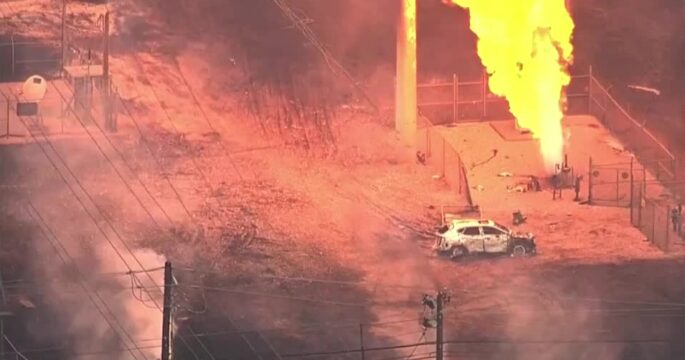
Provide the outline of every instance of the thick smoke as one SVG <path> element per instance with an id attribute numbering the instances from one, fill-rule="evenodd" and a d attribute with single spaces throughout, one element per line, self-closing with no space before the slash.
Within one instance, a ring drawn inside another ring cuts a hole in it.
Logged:
<path id="1" fill-rule="evenodd" d="M 59 240 L 69 253 L 61 255 L 68 260 L 66 264 L 56 261 L 55 249 L 46 245 L 44 239 L 33 240 L 45 248 L 33 264 L 51 264 L 41 268 L 44 274 L 45 296 L 49 297 L 47 304 L 63 321 L 63 332 L 70 340 L 70 351 L 74 353 L 113 352 L 99 357 L 105 359 L 131 359 L 131 352 L 142 358 L 157 358 L 160 352 L 162 292 L 159 287 L 163 282 L 163 271 L 159 269 L 166 259 L 150 250 L 133 250 L 133 255 L 122 252 L 127 265 L 123 262 L 104 238 L 97 237 L 75 241 L 78 237 L 63 237 Z M 142 272 L 138 262 L 146 269 L 156 269 L 148 274 Z M 128 275 L 129 268 L 134 271 Z"/>
<path id="2" fill-rule="evenodd" d="M 36 348 L 35 344 L 45 344 L 47 348 L 61 348 L 50 355 L 54 359 L 73 358 L 74 354 L 88 354 L 95 359 L 130 359 L 132 351 L 138 358 L 157 359 L 160 353 L 161 337 L 163 268 L 165 258 L 151 250 L 137 248 L 136 241 L 142 225 L 147 219 L 139 216 L 140 210 L 128 200 L 128 195 L 114 196 L 118 189 L 90 176 L 101 171 L 99 159 L 87 147 L 93 145 L 76 141 L 68 146 L 57 145 L 58 150 L 93 198 L 134 253 L 129 252 L 92 205 L 85 201 L 86 206 L 96 219 L 92 220 L 36 145 L 8 146 L 0 149 L 0 173 L 13 174 L 7 182 L 23 185 L 13 198 L 3 196 L 4 214 L 13 213 L 24 225 L 20 230 L 12 231 L 6 227 L 11 223 L 0 224 L 0 237 L 13 237 L 24 238 L 30 251 L 24 252 L 12 251 L 13 257 L 3 259 L 3 269 L 20 268 L 11 274 L 14 278 L 21 277 L 33 285 L 15 289 L 17 298 L 27 299 L 24 304 L 35 304 L 35 309 L 25 314 L 14 326 L 17 342 Z M 53 327 L 46 324 L 41 318 L 54 319 Z M 2 247 L 14 246 L 3 240 Z M 155 269 L 147 275 L 140 270 Z M 105 236 L 97 229 L 96 222 L 104 231 Z M 117 221 L 126 213 L 125 221 Z M 66 174 L 66 169 L 60 166 L 60 171 Z M 86 197 L 77 191 L 83 201 Z M 102 189 L 113 192 L 103 194 Z"/>

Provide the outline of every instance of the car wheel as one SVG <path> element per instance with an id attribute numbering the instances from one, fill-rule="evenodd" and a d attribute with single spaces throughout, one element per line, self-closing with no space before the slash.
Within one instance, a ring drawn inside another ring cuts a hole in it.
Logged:
<path id="1" fill-rule="evenodd" d="M 451 258 L 454 259 L 458 259 L 463 257 L 467 254 L 467 250 L 463 247 L 459 246 L 455 247 L 451 250 Z"/>
<path id="2" fill-rule="evenodd" d="M 522 257 L 527 255 L 528 251 L 528 250 L 525 245 L 519 244 L 518 244 L 513 246 L 511 254 L 514 257 Z"/>

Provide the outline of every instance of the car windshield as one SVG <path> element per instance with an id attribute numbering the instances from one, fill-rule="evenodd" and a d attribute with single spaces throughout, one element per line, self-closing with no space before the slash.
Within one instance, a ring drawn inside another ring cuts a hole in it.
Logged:
<path id="1" fill-rule="evenodd" d="M 499 223 L 495 222 L 494 221 L 494 225 L 503 231 L 508 233 L 509 231 L 509 229 L 505 226 Z"/>

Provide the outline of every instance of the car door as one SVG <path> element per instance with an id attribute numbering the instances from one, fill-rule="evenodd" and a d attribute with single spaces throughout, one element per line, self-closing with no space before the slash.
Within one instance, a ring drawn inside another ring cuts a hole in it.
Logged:
<path id="1" fill-rule="evenodd" d="M 464 243 L 467 249 L 471 253 L 479 253 L 484 251 L 484 246 L 482 234 L 481 230 L 479 226 L 469 226 L 464 229 L 463 234 L 464 239 Z"/>
<path id="2" fill-rule="evenodd" d="M 492 253 L 503 253 L 507 251 L 507 247 L 508 243 L 507 234 L 503 231 L 493 226 L 482 226 L 483 233 L 483 237 L 485 252 Z"/>

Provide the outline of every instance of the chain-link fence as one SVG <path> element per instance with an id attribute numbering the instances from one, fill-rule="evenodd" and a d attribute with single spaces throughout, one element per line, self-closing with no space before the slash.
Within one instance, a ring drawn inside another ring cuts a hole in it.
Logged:
<path id="1" fill-rule="evenodd" d="M 431 165 L 437 168 L 439 176 L 445 180 L 449 186 L 456 190 L 459 196 L 465 200 L 468 206 L 473 207 L 473 202 L 471 197 L 469 184 L 465 168 L 458 151 L 452 147 L 438 128 L 429 127 L 425 129 L 425 142 L 423 146 L 426 155 Z"/>
<path id="2" fill-rule="evenodd" d="M 644 167 L 632 161 L 620 163 L 602 164 L 595 164 L 590 157 L 589 166 L 588 191 L 588 203 L 592 205 L 606 206 L 629 207 L 633 204 L 633 194 L 631 190 L 635 183 L 643 183 L 646 176 L 646 172 Z"/>
<path id="3" fill-rule="evenodd" d="M 625 147 L 634 154 L 642 164 L 650 169 L 658 179 L 674 179 L 677 172 L 677 162 L 675 156 L 646 128 L 632 117 L 628 113 L 600 83 L 595 77 L 591 75 L 589 89 L 589 107 L 588 112 L 599 119 L 606 128 L 610 130 L 613 135 L 618 138 Z"/>
<path id="4" fill-rule="evenodd" d="M 648 240 L 660 249 L 667 252 L 674 250 L 677 246 L 685 245 L 685 233 L 682 225 L 684 220 L 681 205 L 672 199 L 664 198 L 656 198 L 648 197 L 648 182 L 642 181 L 633 183 L 631 191 L 633 200 L 630 206 L 630 216 L 632 225 L 641 230 Z"/>
<path id="5" fill-rule="evenodd" d="M 675 246 L 683 243 L 682 220 L 683 222 L 682 210 L 680 210 L 678 197 L 673 193 L 674 189 L 684 188 L 685 184 L 676 181 L 666 182 L 648 178 L 647 168 L 636 162 L 605 164 L 593 164 L 590 158 L 588 203 L 592 205 L 626 207 L 630 209 L 630 216 L 631 224 L 637 228 L 646 236 L 649 241 L 662 250 L 667 252 L 673 250 Z"/>
<path id="6" fill-rule="evenodd" d="M 0 80 L 5 81 L 17 81 L 22 80 L 31 75 L 38 74 L 48 78 L 54 77 L 58 75 L 61 62 L 61 49 L 59 39 L 49 39 L 38 41 L 28 38 L 12 35 L 0 41 Z"/>
<path id="7" fill-rule="evenodd" d="M 510 113 L 508 103 L 505 98 L 493 94 L 489 88 L 487 75 L 484 73 L 467 76 L 458 76 L 454 74 L 451 79 L 420 84 L 417 87 L 418 106 L 421 113 L 429 118 L 436 124 L 449 124 L 465 122 L 512 119 L 514 115 Z M 567 114 L 584 114 L 588 112 L 590 75 L 573 76 L 566 92 L 565 105 Z"/>
<path id="8" fill-rule="evenodd" d="M 641 198 L 633 208 L 632 217 L 633 225 L 640 229 L 642 233 L 646 236 L 648 240 L 660 249 L 664 251 L 671 251 L 671 243 L 675 240 L 677 240 L 675 235 L 672 231 L 670 217 L 671 206 L 663 203 L 655 199 L 649 199 Z"/>

